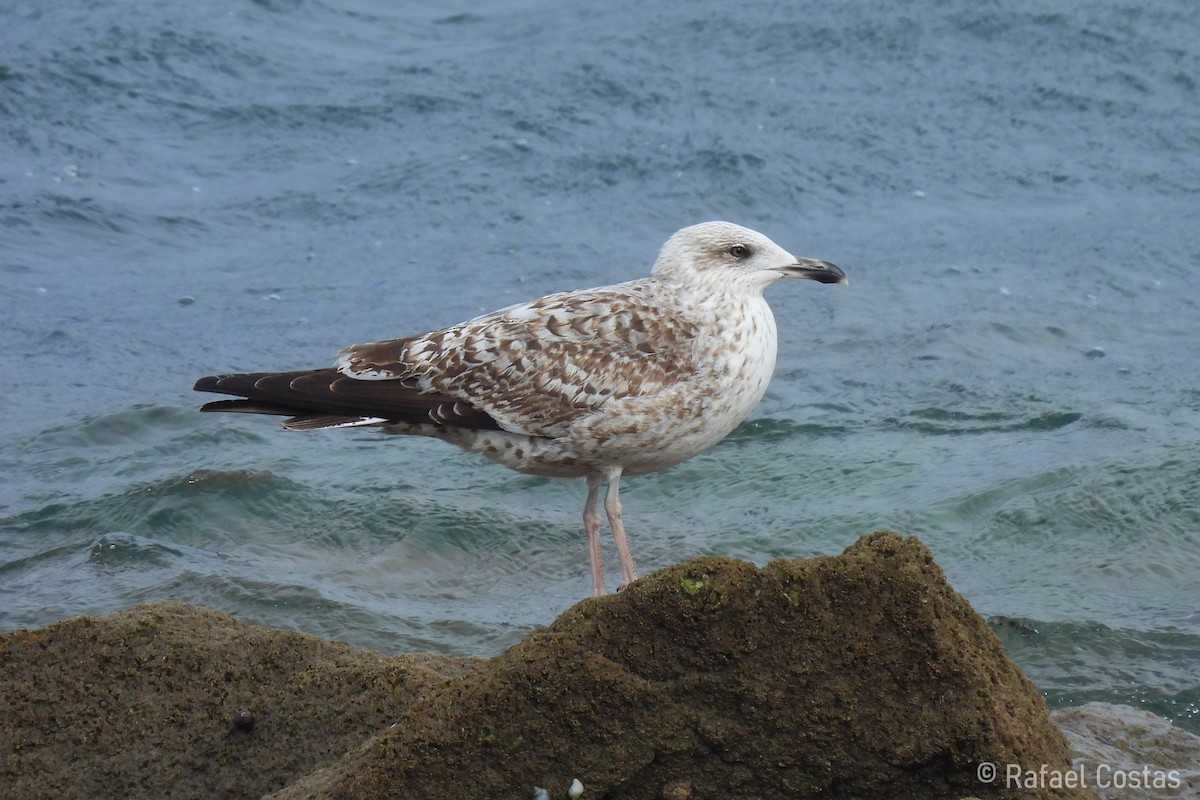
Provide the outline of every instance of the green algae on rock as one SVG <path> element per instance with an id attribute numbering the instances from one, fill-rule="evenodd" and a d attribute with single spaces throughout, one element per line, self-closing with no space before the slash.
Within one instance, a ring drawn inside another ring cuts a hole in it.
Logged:
<path id="1" fill-rule="evenodd" d="M 248 625 L 221 613 L 176 602 L 139 606 L 101 618 L 76 617 L 35 630 L 15 630 L 0 635 L 0 705 L 6 712 L 0 731 L 0 793 L 7 800 L 59 797 L 96 798 L 257 798 L 338 757 L 392 721 L 398 709 L 431 686 L 480 664 L 482 660 L 420 655 L 390 657 L 300 633 Z M 256 720 L 252 730 L 236 728 L 235 717 L 249 711 Z"/>
<path id="2" fill-rule="evenodd" d="M 219 613 L 175 603 L 147 605 L 98 619 L 84 618 L 0 635 L 0 699 L 8 713 L 0 732 L 0 775 L 7 797 L 250 798 L 273 792 L 273 798 L 509 798 L 527 800 L 535 785 L 563 797 L 577 777 L 586 788 L 584 798 L 696 800 L 743 797 L 833 798 L 1092 797 L 1087 791 L 1005 790 L 976 778 L 980 762 L 1069 769 L 1069 752 L 1039 693 L 1005 656 L 997 637 L 948 584 L 926 548 L 916 539 L 880 531 L 864 537 L 840 556 L 775 561 L 762 568 L 729 558 L 697 558 L 649 575 L 619 594 L 584 600 L 503 653 L 487 661 L 422 655 L 388 657 L 310 636 L 247 625 Z M 236 729 L 231 722 L 243 710 L 253 714 L 253 729 Z"/>
<path id="3" fill-rule="evenodd" d="M 979 783 L 976 770 L 981 762 L 1070 767 L 1069 750 L 1036 689 L 1005 656 L 995 634 L 946 581 L 927 549 L 914 538 L 883 531 L 865 537 L 838 557 L 775 561 L 761 569 L 729 558 L 698 558 L 655 573 L 616 595 L 583 601 L 488 664 L 432 689 L 403 711 L 396 725 L 334 765 L 275 795 L 278 800 L 301 798 L 457 797 L 470 782 L 472 797 L 524 798 L 530 786 L 564 786 L 579 775 L 592 798 L 652 798 L 687 785 L 689 797 L 949 798 L 1005 795 L 996 785 Z M 1087 791 L 1021 791 L 1023 797 L 1091 797 Z"/>

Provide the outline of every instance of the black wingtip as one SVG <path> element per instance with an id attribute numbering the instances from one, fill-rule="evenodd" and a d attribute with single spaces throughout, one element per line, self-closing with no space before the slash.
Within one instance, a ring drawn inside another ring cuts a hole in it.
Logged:
<path id="1" fill-rule="evenodd" d="M 211 392 L 215 390 L 221 376 L 206 376 L 198 379 L 193 386 L 193 391 L 206 391 Z"/>
<path id="2" fill-rule="evenodd" d="M 200 412 L 231 412 L 289 416 L 304 413 L 304 409 L 274 403 L 245 399 L 235 399 L 233 400 L 219 400 L 206 403 L 199 408 Z"/>
<path id="3" fill-rule="evenodd" d="M 400 380 L 390 381 L 359 380 L 342 374 L 331 368 L 271 373 L 240 373 L 202 377 L 193 384 L 196 391 L 233 395 L 243 399 L 214 401 L 204 404 L 200 410 L 210 412 L 233 412 L 284 415 L 298 418 L 288 425 L 295 429 L 344 426 L 366 419 L 374 419 L 476 429 L 501 430 L 500 424 L 488 414 L 455 397 L 425 392 Z"/>

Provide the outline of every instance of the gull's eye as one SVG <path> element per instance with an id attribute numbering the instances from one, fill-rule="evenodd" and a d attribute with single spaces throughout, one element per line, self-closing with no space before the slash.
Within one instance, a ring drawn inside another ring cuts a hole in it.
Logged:
<path id="1" fill-rule="evenodd" d="M 743 260 L 749 257 L 753 253 L 750 247 L 744 244 L 736 244 L 731 246 L 728 251 L 730 255 L 739 260 Z"/>

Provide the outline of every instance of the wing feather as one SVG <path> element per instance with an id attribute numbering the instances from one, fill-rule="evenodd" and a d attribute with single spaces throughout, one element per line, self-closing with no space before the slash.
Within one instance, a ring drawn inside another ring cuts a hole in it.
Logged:
<path id="1" fill-rule="evenodd" d="M 484 412 L 457 397 L 423 391 L 406 380 L 372 381 L 354 379 L 330 368 L 316 370 L 273 373 L 253 373 L 205 377 L 196 382 L 195 390 L 235 395 L 246 400 L 216 401 L 202 407 L 202 411 L 230 411 L 284 415 L 294 417 L 284 426 L 296 429 L 401 422 L 496 430 L 500 425 Z"/>
<path id="2" fill-rule="evenodd" d="M 488 314 L 462 324 L 416 336 L 357 345 L 343 350 L 336 368 L 354 382 L 384 386 L 397 381 L 437 396 L 455 398 L 499 423 L 504 430 L 542 436 L 564 436 L 572 422 L 595 411 L 611 399 L 656 394 L 695 374 L 691 345 L 698 333 L 695 324 L 665 310 L 631 283 L 609 288 L 551 295 Z"/>

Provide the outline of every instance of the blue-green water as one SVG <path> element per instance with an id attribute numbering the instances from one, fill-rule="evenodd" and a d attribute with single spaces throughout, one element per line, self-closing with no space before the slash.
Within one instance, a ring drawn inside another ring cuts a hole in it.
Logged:
<path id="1" fill-rule="evenodd" d="M 579 524 L 583 485 L 519 476 L 438 444 L 353 431 L 286 434 L 270 419 L 198 415 L 192 380 L 207 373 L 327 365 L 339 346 L 437 327 L 549 291 L 598 285 L 645 274 L 662 240 L 682 225 L 720 217 L 758 228 L 795 253 L 834 260 L 850 274 L 849 287 L 780 284 L 769 292 L 782 337 L 777 377 L 755 417 L 715 450 L 665 473 L 626 480 L 621 495 L 642 572 L 702 553 L 753 559 L 835 553 L 879 526 L 917 534 L 1054 704 L 1103 699 L 1140 705 L 1200 730 L 1200 19 L 1190 1 L 1043 3 L 492 3 L 436 12 L 416 3 L 275 1 L 198 3 L 6 2 L 0 14 L 0 629 L 172 597 L 389 651 L 493 654 L 588 593 L 587 559 Z"/>

